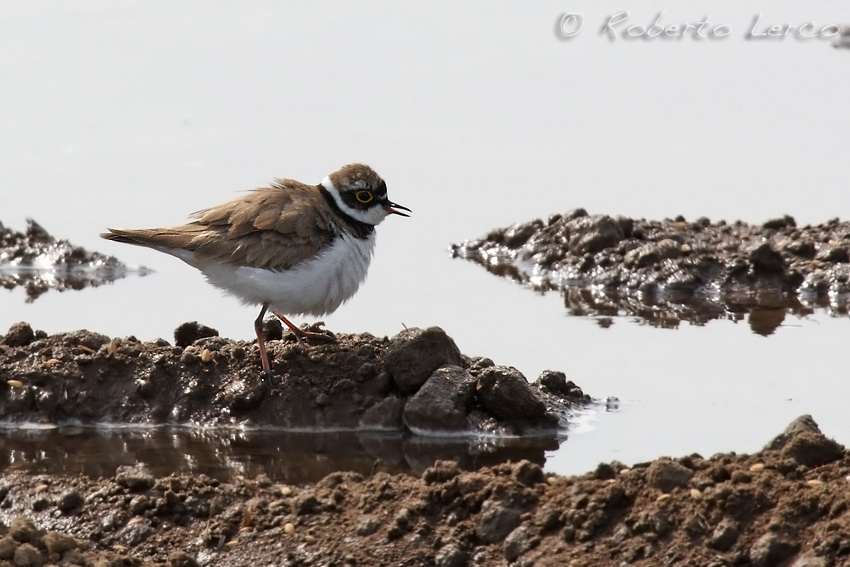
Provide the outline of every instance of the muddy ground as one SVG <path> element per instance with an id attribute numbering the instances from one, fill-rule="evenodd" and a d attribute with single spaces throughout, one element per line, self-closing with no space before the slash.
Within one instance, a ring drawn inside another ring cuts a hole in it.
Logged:
<path id="1" fill-rule="evenodd" d="M 273 376 L 262 373 L 256 341 L 250 343 L 220 338 L 217 331 L 192 321 L 175 329 L 173 345 L 165 339 L 143 343 L 133 337 L 113 338 L 86 330 L 48 336 L 25 323 L 14 324 L 0 339 L 0 420 L 15 423 L 99 423 L 269 427 L 303 429 L 407 430 L 414 434 L 458 433 L 552 435 L 567 427 L 572 409 L 593 400 L 561 372 L 547 370 L 532 384 L 515 368 L 497 365 L 489 358 L 463 356 L 453 340 L 439 327 L 406 329 L 391 339 L 368 334 L 342 335 L 313 345 L 296 341 L 292 332 L 282 333 L 279 321 L 268 320 L 265 331 Z"/>
<path id="2" fill-rule="evenodd" d="M 275 483 L 263 475 L 223 483 L 201 475 L 155 477 L 138 468 L 123 467 L 104 479 L 6 472 L 0 482 L 0 566 L 80 565 L 102 567 L 138 565 L 192 566 L 197 565 L 235 566 L 359 565 L 456 567 L 482 565 L 562 566 L 681 565 L 695 566 L 822 567 L 847 564 L 850 559 L 850 457 L 844 447 L 823 436 L 810 416 L 801 417 L 759 453 L 752 455 L 720 454 L 706 458 L 696 454 L 626 467 L 619 463 L 602 464 L 585 475 L 570 477 L 545 474 L 539 466 L 522 460 L 465 473 L 451 461 L 440 461 L 421 475 L 334 473 L 315 483 L 296 485 Z"/>
<path id="3" fill-rule="evenodd" d="M 690 221 L 680 216 L 673 219 L 651 220 L 588 213 L 582 208 L 570 212 L 494 230 L 483 237 L 452 246 L 452 255 L 479 263 L 493 273 L 519 281 L 538 290 L 561 290 L 568 310 L 577 314 L 605 315 L 626 312 L 658 326 L 672 326 L 683 320 L 700 324 L 712 319 L 756 312 L 755 332 L 768 335 L 786 314 L 801 314 L 820 306 L 837 315 L 847 315 L 847 295 L 850 291 L 850 222 L 834 219 L 815 226 L 799 226 L 790 215 L 758 224 L 713 222 L 704 217 Z"/>

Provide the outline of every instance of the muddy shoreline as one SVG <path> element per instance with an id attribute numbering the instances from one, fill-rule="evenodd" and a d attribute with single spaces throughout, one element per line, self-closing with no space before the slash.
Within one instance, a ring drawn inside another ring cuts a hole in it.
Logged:
<path id="1" fill-rule="evenodd" d="M 450 461 L 439 461 L 419 477 L 378 471 L 368 474 L 337 472 L 314 483 L 296 485 L 273 482 L 266 475 L 223 482 L 201 475 L 173 475 L 157 477 L 138 467 L 120 467 L 106 478 L 5 472 L 0 483 L 0 565 L 84 565 L 94 567 L 141 565 L 162 566 L 398 565 L 447 567 L 512 565 L 525 566 L 690 565 L 776 567 L 829 567 L 844 564 L 850 555 L 850 457 L 844 447 L 822 435 L 810 416 L 802 416 L 757 454 L 690 455 L 627 466 L 620 463 L 600 464 L 593 472 L 571 478 L 544 473 L 539 466 L 524 460 L 466 472 Z"/>

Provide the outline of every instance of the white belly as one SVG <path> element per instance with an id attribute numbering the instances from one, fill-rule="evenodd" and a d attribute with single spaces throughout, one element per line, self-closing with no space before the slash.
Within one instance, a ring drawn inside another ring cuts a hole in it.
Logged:
<path id="1" fill-rule="evenodd" d="M 343 303 L 352 297 L 365 279 L 375 244 L 374 232 L 366 239 L 359 239 L 345 234 L 337 238 L 330 247 L 312 259 L 301 263 L 286 271 L 274 271 L 256 268 L 231 266 L 197 259 L 192 252 L 166 250 L 202 271 L 210 283 L 237 297 L 247 304 L 269 304 L 270 310 L 285 315 L 307 315 L 320 316 L 333 312 Z"/>

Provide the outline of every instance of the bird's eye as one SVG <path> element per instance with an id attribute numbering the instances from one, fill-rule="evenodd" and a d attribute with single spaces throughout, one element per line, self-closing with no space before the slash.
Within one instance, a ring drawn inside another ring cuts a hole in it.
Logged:
<path id="1" fill-rule="evenodd" d="M 371 191 L 362 190 L 355 193 L 356 199 L 361 203 L 365 204 L 371 202 L 373 198 Z"/>

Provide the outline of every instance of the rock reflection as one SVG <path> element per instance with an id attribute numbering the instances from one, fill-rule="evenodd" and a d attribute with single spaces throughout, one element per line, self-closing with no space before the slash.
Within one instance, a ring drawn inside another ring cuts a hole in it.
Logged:
<path id="1" fill-rule="evenodd" d="M 529 460 L 542 466 L 545 462 L 545 452 L 556 450 L 566 435 L 475 440 L 456 438 L 444 439 L 415 437 L 394 433 L 366 432 L 325 432 L 321 433 L 266 431 L 202 430 L 184 428 L 108 429 L 81 427 L 62 427 L 53 429 L 0 429 L 0 471 L 23 470 L 37 474 L 87 475 L 94 478 L 113 475 L 118 466 L 140 464 L 155 475 L 182 474 L 204 474 L 220 480 L 228 480 L 240 475 L 251 478 L 263 473 L 274 481 L 295 484 L 317 481 L 335 471 L 352 471 L 368 476 L 378 471 L 419 475 L 438 460 L 455 459 L 463 469 L 471 470 L 508 461 Z"/>
<path id="2" fill-rule="evenodd" d="M 0 224 L 0 287 L 11 290 L 21 286 L 25 290 L 27 302 L 32 302 L 49 290 L 64 291 L 96 287 L 124 277 L 130 273 L 145 275 L 152 271 L 144 267 L 129 268 L 114 257 L 88 251 L 65 240 L 58 240 L 32 219 L 28 219 L 25 232 L 16 232 Z"/>

